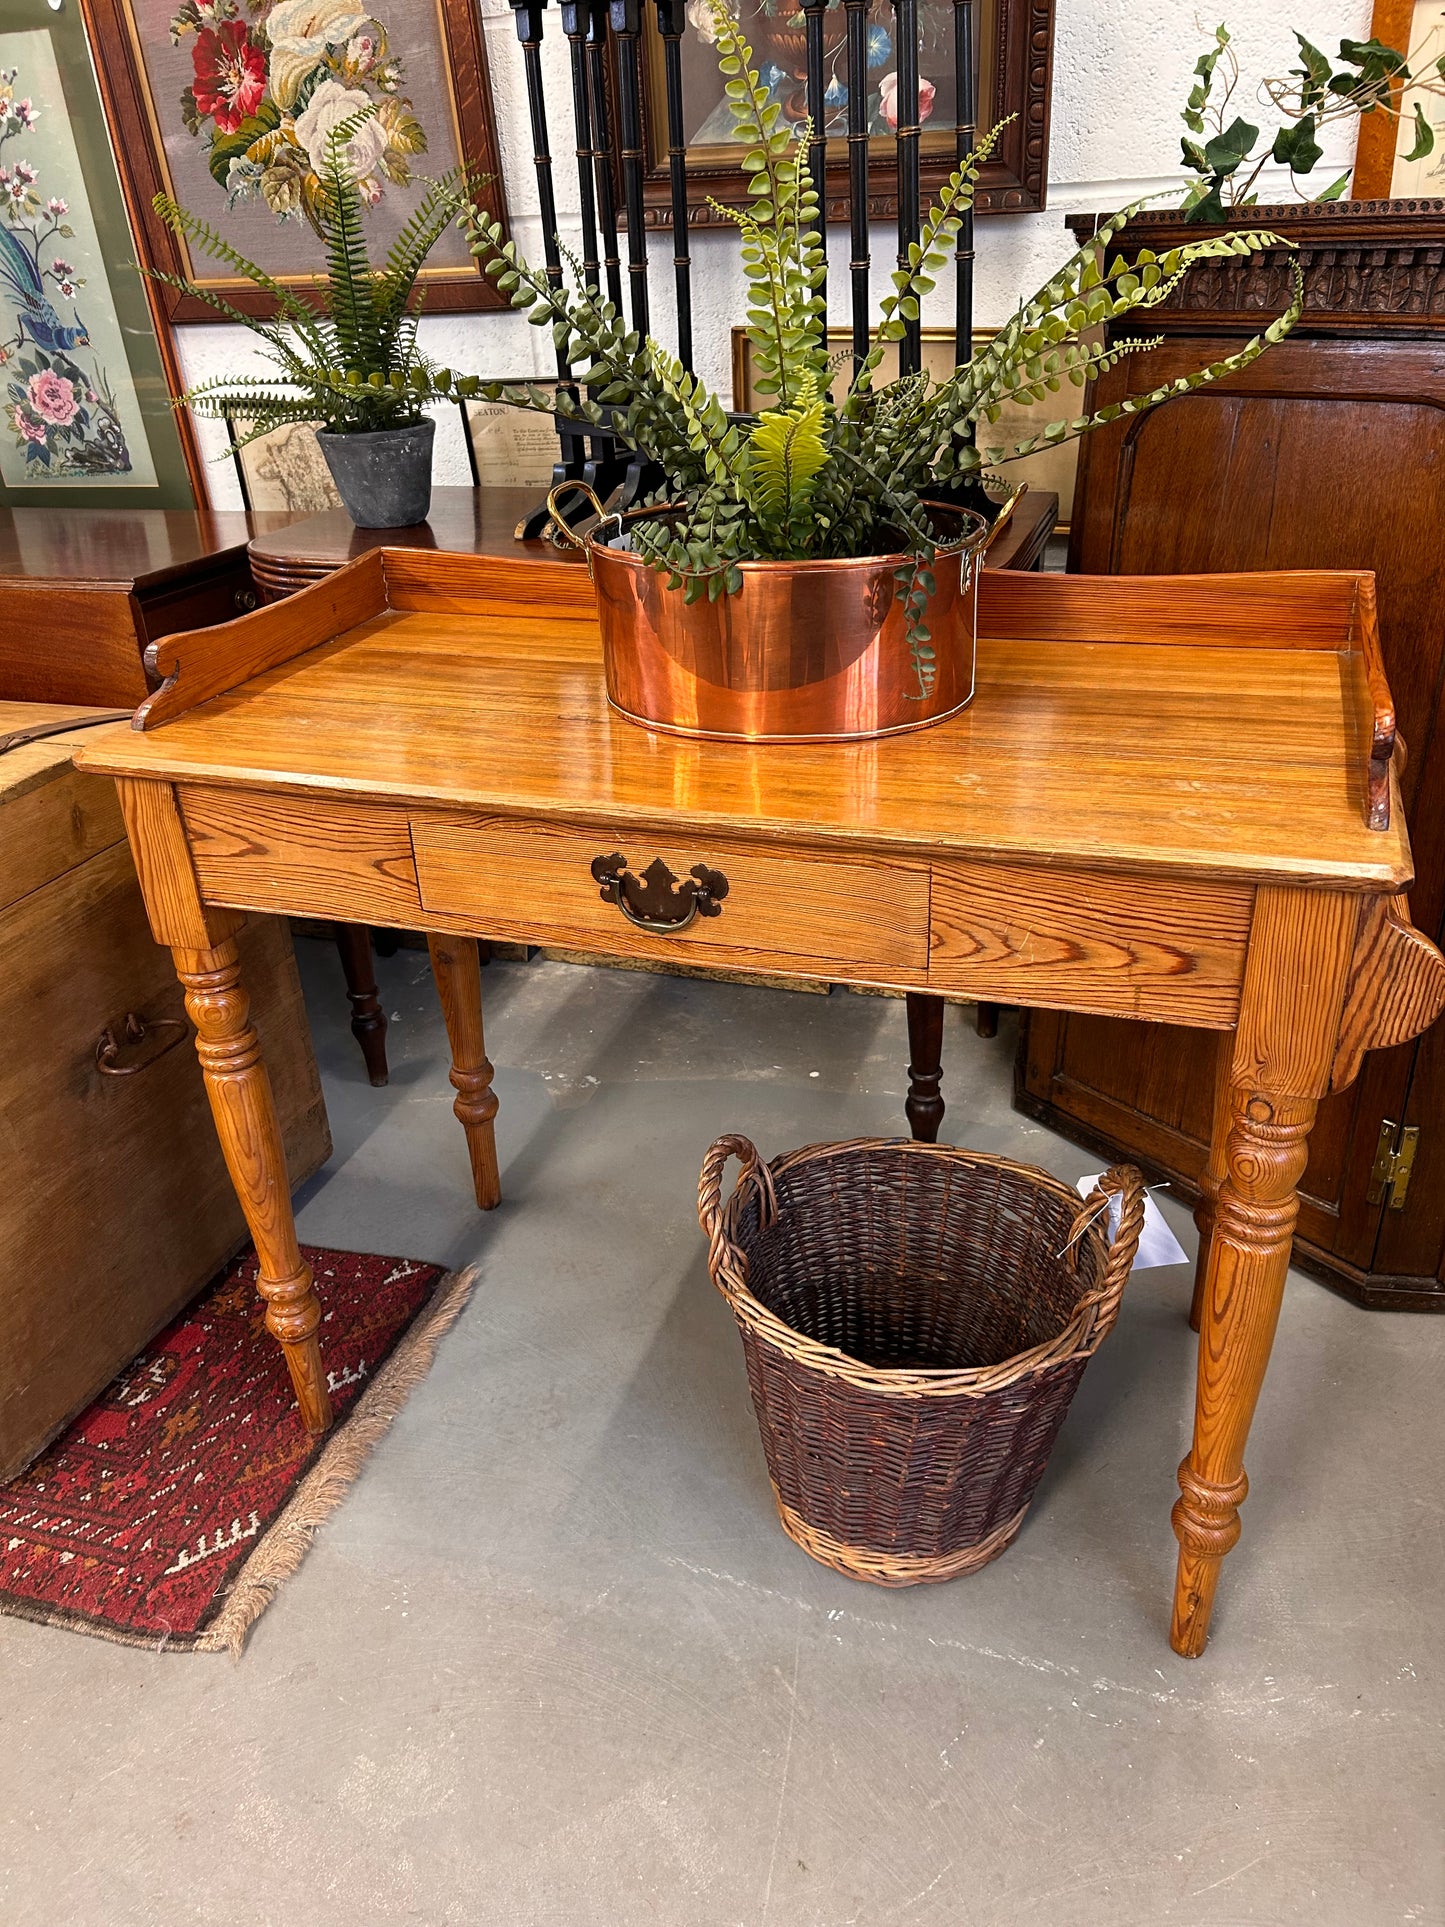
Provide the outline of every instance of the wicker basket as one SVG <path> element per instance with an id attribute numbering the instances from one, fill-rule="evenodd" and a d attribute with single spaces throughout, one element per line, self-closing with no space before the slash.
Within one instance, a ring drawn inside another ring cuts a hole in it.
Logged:
<path id="1" fill-rule="evenodd" d="M 1087 1201 L 1044 1171 L 1002 1158 L 909 1141 L 865 1140 L 806 1147 L 764 1164 L 748 1139 L 726 1135 L 710 1147 L 701 1171 L 698 1213 L 710 1243 L 710 1273 L 736 1316 L 783 1529 L 812 1557 L 850 1576 L 893 1587 L 947 1579 L 979 1568 L 1004 1550 L 1018 1531 L 1085 1366 L 1113 1325 L 1144 1221 L 1144 1181 L 1132 1166 L 1112 1169 Z M 1101 1229 L 1110 1192 L 1122 1193 L 1119 1231 L 1109 1246 Z M 734 1155 L 745 1168 L 726 1206 L 721 1197 L 723 1169 Z"/>

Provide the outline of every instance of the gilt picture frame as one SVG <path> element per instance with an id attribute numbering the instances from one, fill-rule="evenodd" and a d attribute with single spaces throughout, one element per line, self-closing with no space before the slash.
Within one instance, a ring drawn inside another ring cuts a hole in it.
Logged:
<path id="1" fill-rule="evenodd" d="M 471 0 L 373 0 L 374 14 L 357 0 L 81 0 L 142 263 L 196 281 L 250 316 L 274 313 L 274 301 L 220 263 L 194 252 L 154 214 L 153 199 L 163 191 L 203 218 L 284 285 L 304 285 L 325 266 L 309 214 L 328 127 L 372 105 L 376 114 L 353 136 L 352 149 L 370 208 L 368 238 L 374 257 L 383 253 L 420 197 L 422 178 L 441 176 L 463 161 L 487 178 L 476 198 L 505 224 L 506 212 L 481 17 Z M 428 313 L 498 309 L 508 305 L 453 232 L 446 235 L 419 278 Z M 169 321 L 216 319 L 215 310 L 198 298 L 163 287 L 161 301 Z"/>
<path id="2" fill-rule="evenodd" d="M 981 172 L 978 212 L 1032 212 L 1045 206 L 1055 0 L 975 0 L 978 59 L 978 126 L 984 130 L 1013 117 Z M 691 0 L 681 44 L 690 227 L 727 223 L 711 202 L 739 206 L 746 197 L 741 145 L 730 139 L 722 84 L 708 27 L 710 0 Z M 943 185 L 956 160 L 955 107 L 952 91 L 954 0 L 920 0 L 921 184 L 925 201 Z M 894 10 L 888 0 L 872 0 L 869 10 L 871 169 L 868 207 L 871 220 L 895 219 L 897 214 L 895 148 L 888 119 Z M 654 9 L 646 8 L 641 39 L 644 76 L 642 104 L 645 208 L 648 227 L 672 226 L 664 48 Z M 763 70 L 777 71 L 776 93 L 791 118 L 802 112 L 803 36 L 769 0 L 736 0 L 741 22 Z M 840 98 L 827 127 L 827 219 L 834 223 L 848 220 L 845 106 Z M 824 17 L 828 72 L 839 85 L 846 68 L 841 0 L 833 0 Z M 615 198 L 623 205 L 619 167 Z"/>
<path id="3" fill-rule="evenodd" d="M 177 378 L 170 341 L 133 266 L 134 246 L 84 29 L 76 11 L 39 0 L 0 0 L 0 506 L 55 506 L 90 509 L 187 509 L 208 504 L 209 490 L 190 422 L 178 418 L 170 405 Z"/>

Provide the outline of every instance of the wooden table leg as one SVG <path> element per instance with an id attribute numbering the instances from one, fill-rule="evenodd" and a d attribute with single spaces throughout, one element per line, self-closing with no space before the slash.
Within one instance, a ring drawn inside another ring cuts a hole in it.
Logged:
<path id="1" fill-rule="evenodd" d="M 945 1002 L 942 998 L 928 993 L 910 992 L 905 995 L 910 1053 L 908 1094 L 905 1103 L 905 1113 L 913 1139 L 934 1144 L 945 1112 L 945 1103 L 940 1093 Z"/>
<path id="2" fill-rule="evenodd" d="M 385 1087 L 389 1076 L 386 1052 L 387 1019 L 379 997 L 375 973 L 370 929 L 366 924 L 343 923 L 335 926 L 337 946 L 352 1012 L 351 1029 L 362 1051 L 370 1084 L 374 1087 Z"/>
<path id="3" fill-rule="evenodd" d="M 1217 1043 L 1212 1117 L 1213 1121 L 1210 1157 L 1200 1179 L 1200 1197 L 1193 1214 L 1199 1241 L 1189 1322 L 1196 1333 L 1201 1327 L 1209 1254 L 1221 1186 L 1227 1171 L 1227 1149 L 1232 1120 L 1234 1033 L 1221 1033 Z"/>
<path id="4" fill-rule="evenodd" d="M 1320 1098 L 1328 1087 L 1358 912 L 1349 897 L 1265 887 L 1258 892 L 1230 1077 L 1218 1079 L 1219 1100 L 1228 1105 L 1225 1163 L 1206 1265 L 1193 1443 L 1178 1475 L 1182 1494 L 1172 1513 L 1179 1552 L 1170 1644 L 1185 1658 L 1204 1651 L 1221 1562 L 1240 1538 L 1239 1508 L 1248 1490 L 1242 1458 L 1269 1359 L 1288 1267 L 1309 1134 Z"/>
<path id="5" fill-rule="evenodd" d="M 303 1420 L 312 1434 L 324 1433 L 333 1420 L 328 1385 L 316 1335 L 321 1318 L 311 1272 L 298 1248 L 279 1122 L 244 987 L 235 942 L 229 939 L 211 949 L 173 949 L 176 970 L 185 989 L 186 1008 L 196 1028 L 196 1046 L 222 1150 L 260 1259 L 258 1288 L 267 1305 L 266 1325 L 283 1347 Z"/>
<path id="6" fill-rule="evenodd" d="M 465 1131 L 478 1207 L 489 1210 L 500 1203 L 501 1193 L 494 1124 L 499 1102 L 492 1088 L 494 1070 L 485 1053 L 481 999 L 479 947 L 476 939 L 449 935 L 428 934 L 428 946 L 452 1053 L 450 1080 L 458 1094 L 453 1108 Z"/>
<path id="7" fill-rule="evenodd" d="M 240 972 L 234 937 L 244 920 L 242 913 L 206 905 L 201 896 L 172 785 L 147 779 L 121 778 L 117 790 L 153 936 L 171 950 L 197 1036 L 197 1050 L 225 1162 L 258 1253 L 258 1288 L 267 1305 L 266 1325 L 282 1345 L 304 1423 L 312 1434 L 325 1432 L 332 1420 L 328 1383 L 316 1339 L 321 1312 L 310 1272 L 298 1248 L 279 1122 Z"/>

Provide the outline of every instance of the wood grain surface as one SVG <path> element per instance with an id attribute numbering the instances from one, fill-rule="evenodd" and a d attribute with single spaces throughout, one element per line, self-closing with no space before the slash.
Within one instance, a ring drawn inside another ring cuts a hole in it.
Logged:
<path id="1" fill-rule="evenodd" d="M 713 836 L 685 842 L 607 824 L 579 829 L 505 818 L 417 815 L 412 826 L 424 919 L 435 913 L 467 919 L 490 935 L 639 955 L 674 954 L 682 961 L 723 962 L 751 957 L 827 959 L 840 968 L 863 966 L 876 973 L 924 973 L 928 954 L 929 878 L 926 865 L 758 851 L 734 839 Z M 635 928 L 616 904 L 604 901 L 589 868 L 595 856 L 622 853 L 635 874 L 660 857 L 680 882 L 697 864 L 725 873 L 729 890 L 716 916 L 697 916 L 685 927 L 661 937 Z"/>
<path id="2" fill-rule="evenodd" d="M 1302 577 L 1321 645 L 1264 647 L 1238 639 L 1247 623 L 1240 589 L 1227 644 L 1061 641 L 987 632 L 979 642 L 979 695 L 961 717 L 917 735 L 874 744 L 761 746 L 670 741 L 618 718 L 605 704 L 596 621 L 586 609 L 471 616 L 420 612 L 380 617 L 155 730 L 85 752 L 88 767 L 199 782 L 449 804 L 492 812 L 652 827 L 666 822 L 676 836 L 720 831 L 881 849 L 902 844 L 1003 859 L 1050 852 L 1080 868 L 1135 868 L 1400 890 L 1411 874 L 1402 830 L 1369 831 L 1362 745 L 1372 739 L 1350 653 L 1323 640 L 1349 618 L 1356 578 Z M 1113 578 L 1097 585 L 1113 621 L 1126 622 Z M 1066 579 L 1001 575 L 984 581 L 1034 587 Z M 446 581 L 457 563 L 484 572 L 484 559 L 444 557 Z M 1145 579 L 1144 604 L 1160 602 L 1158 579 Z M 299 606 L 295 601 L 261 613 L 276 622 Z M 1077 610 L 1078 588 L 1068 585 L 1062 603 Z"/>
<path id="3" fill-rule="evenodd" d="M 1050 869 L 1046 873 L 1014 865 L 937 862 L 932 871 L 929 984 L 932 988 L 1034 1007 L 1070 1008 L 1222 1028 L 1232 1025 L 1237 1014 L 1254 894 L 1251 888 Z"/>

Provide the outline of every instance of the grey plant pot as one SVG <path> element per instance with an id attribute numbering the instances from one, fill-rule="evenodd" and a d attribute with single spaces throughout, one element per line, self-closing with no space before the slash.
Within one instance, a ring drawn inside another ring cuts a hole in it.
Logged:
<path id="1" fill-rule="evenodd" d="M 430 510 L 435 421 L 429 418 L 411 426 L 346 434 L 318 430 L 317 441 L 346 508 L 354 523 L 361 528 L 407 528 L 425 521 Z"/>

